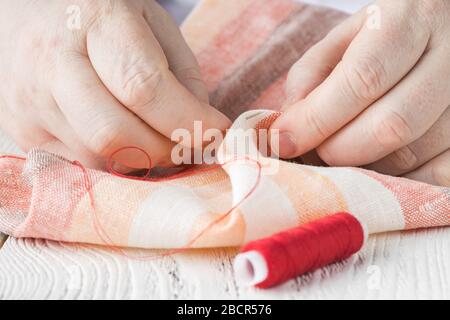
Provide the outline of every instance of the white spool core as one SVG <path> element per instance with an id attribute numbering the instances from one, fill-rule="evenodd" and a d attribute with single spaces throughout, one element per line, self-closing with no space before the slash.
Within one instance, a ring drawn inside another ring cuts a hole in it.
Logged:
<path id="1" fill-rule="evenodd" d="M 267 264 L 263 256 L 259 252 L 255 251 L 249 251 L 237 255 L 234 261 L 233 266 L 234 271 L 236 280 L 239 285 L 246 286 L 253 286 L 258 284 L 262 282 L 267 278 L 268 274 L 268 269 Z"/>

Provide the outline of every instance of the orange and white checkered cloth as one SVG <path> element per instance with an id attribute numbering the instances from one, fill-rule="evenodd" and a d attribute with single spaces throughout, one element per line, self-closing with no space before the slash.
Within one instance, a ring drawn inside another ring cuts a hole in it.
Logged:
<path id="1" fill-rule="evenodd" d="M 251 161 L 230 161 L 226 166 L 173 180 L 158 182 L 129 180 L 96 170 L 85 170 L 56 155 L 39 150 L 32 150 L 25 160 L 5 158 L 0 159 L 0 231 L 16 237 L 29 237 L 127 247 L 164 248 L 239 246 L 250 240 L 263 237 L 340 211 L 351 212 L 365 222 L 370 233 L 450 225 L 450 189 L 383 175 L 357 168 L 330 168 L 309 166 L 265 158 L 261 173 Z M 206 0 L 201 3 L 182 28 L 183 32 L 198 58 L 211 95 L 212 103 L 235 120 L 234 128 L 254 128 L 272 118 L 272 111 L 254 109 L 264 106 L 278 111 L 284 100 L 282 87 L 288 69 L 310 46 L 319 40 L 335 25 L 345 18 L 344 14 L 328 9 L 304 5 L 287 0 Z M 223 163 L 236 156 L 227 153 L 227 148 L 222 148 L 218 155 Z M 246 197 L 260 175 L 260 180 L 251 196 Z M 236 208 L 221 220 L 222 215 L 237 204 Z"/>

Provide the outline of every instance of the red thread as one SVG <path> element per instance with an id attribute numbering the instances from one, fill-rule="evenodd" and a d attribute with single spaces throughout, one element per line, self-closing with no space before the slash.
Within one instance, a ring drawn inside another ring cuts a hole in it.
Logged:
<path id="1" fill-rule="evenodd" d="M 364 230 L 361 224 L 355 217 L 348 213 L 338 213 L 299 227 L 279 233 L 267 238 L 248 243 L 242 250 L 242 252 L 256 251 L 265 259 L 268 273 L 266 278 L 255 286 L 262 288 L 268 288 L 282 283 L 292 278 L 315 270 L 319 268 L 348 258 L 360 250 L 364 242 Z"/>
<path id="2" fill-rule="evenodd" d="M 26 161 L 26 158 L 18 156 L 8 155 L 2 155 L 1 157 L 0 155 L 0 159 L 12 159 L 17 160 Z"/>
<path id="3" fill-rule="evenodd" d="M 109 173 L 115 176 L 126 179 L 153 182 L 169 181 L 215 170 L 237 161 L 248 161 L 256 165 L 258 172 L 255 183 L 246 195 L 233 206 L 214 220 L 196 235 L 182 248 L 169 250 L 164 253 L 141 257 L 130 256 L 119 246 L 114 243 L 101 224 L 96 211 L 95 198 L 92 190 L 93 188 L 92 182 L 86 169 L 79 161 L 73 161 L 72 163 L 81 169 L 83 173 L 85 186 L 90 199 L 90 204 L 93 210 L 94 222 L 94 228 L 101 239 L 109 248 L 119 252 L 128 257 L 139 260 L 145 260 L 159 258 L 179 253 L 191 248 L 196 241 L 208 231 L 216 225 L 225 219 L 236 209 L 254 193 L 260 182 L 262 171 L 262 167 L 259 161 L 246 157 L 238 158 L 227 161 L 222 164 L 214 165 L 198 169 L 194 169 L 186 170 L 176 174 L 166 177 L 151 178 L 152 163 L 150 155 L 144 150 L 138 147 L 131 146 L 121 148 L 112 153 L 107 162 L 107 169 Z M 130 176 L 120 173 L 113 169 L 114 162 L 113 157 L 119 153 L 126 150 L 137 150 L 143 153 L 148 160 L 149 169 L 143 177 Z"/>
<path id="4" fill-rule="evenodd" d="M 90 205 L 93 211 L 94 229 L 104 244 L 111 249 L 131 258 L 139 260 L 145 260 L 159 258 L 179 253 L 191 248 L 196 241 L 214 226 L 225 219 L 236 209 L 253 194 L 260 182 L 262 171 L 262 166 L 259 161 L 246 157 L 232 159 L 221 164 L 195 169 L 189 169 L 173 175 L 166 177 L 151 178 L 152 163 L 150 155 L 144 149 L 133 146 L 121 148 L 112 153 L 107 162 L 107 169 L 110 174 L 124 179 L 155 182 L 169 181 L 191 176 L 198 174 L 216 170 L 234 162 L 241 161 L 248 161 L 255 164 L 258 172 L 255 183 L 246 195 L 234 205 L 209 224 L 189 241 L 186 246 L 179 249 L 169 250 L 162 254 L 158 254 L 142 257 L 137 257 L 131 256 L 122 248 L 114 243 L 102 226 L 96 210 L 95 197 L 93 191 L 93 183 L 86 168 L 78 161 L 72 161 L 71 163 L 82 171 L 84 183 L 89 199 Z M 143 153 L 148 160 L 149 168 L 144 176 L 140 177 L 130 176 L 120 173 L 113 169 L 114 162 L 113 157 L 119 153 L 126 150 L 137 150 Z M 12 159 L 26 161 L 26 158 L 12 155 L 1 155 L 0 159 Z"/>

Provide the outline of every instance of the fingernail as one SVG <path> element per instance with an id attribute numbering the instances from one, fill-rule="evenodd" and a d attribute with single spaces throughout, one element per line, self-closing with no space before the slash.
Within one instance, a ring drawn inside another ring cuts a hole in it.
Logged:
<path id="1" fill-rule="evenodd" d="M 112 165 L 112 170 L 117 173 L 122 174 L 128 174 L 134 170 L 136 170 L 137 169 L 133 169 L 118 162 L 113 162 Z"/>
<path id="2" fill-rule="evenodd" d="M 289 132 L 281 132 L 279 136 L 279 146 L 280 154 L 279 156 L 283 158 L 291 158 L 296 156 L 297 147 L 296 140 L 293 134 Z"/>

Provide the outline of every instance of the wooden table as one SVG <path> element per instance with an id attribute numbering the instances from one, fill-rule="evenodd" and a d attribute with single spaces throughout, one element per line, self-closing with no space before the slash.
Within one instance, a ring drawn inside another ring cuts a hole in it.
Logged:
<path id="1" fill-rule="evenodd" d="M 234 280 L 231 265 L 235 249 L 200 250 L 161 259 L 142 261 L 131 258 L 144 250 L 127 250 L 125 254 L 91 246 L 73 245 L 41 240 L 7 238 L 0 235 L 0 245 L 6 239 L 0 250 L 0 299 L 144 299 L 356 299 L 450 299 L 450 227 L 409 232 L 384 234 L 372 237 L 359 255 L 347 261 L 333 265 L 291 281 L 274 289 L 267 290 L 239 287 Z M 0 153 L 19 153 L 18 148 L 0 131 Z"/>

